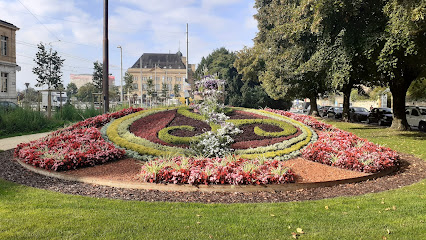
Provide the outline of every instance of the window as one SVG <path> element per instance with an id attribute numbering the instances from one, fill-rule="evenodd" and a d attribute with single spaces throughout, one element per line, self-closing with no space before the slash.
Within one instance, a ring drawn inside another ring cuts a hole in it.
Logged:
<path id="1" fill-rule="evenodd" d="M 133 76 L 133 81 L 138 81 L 138 76 Z"/>
<path id="2" fill-rule="evenodd" d="M 147 81 L 147 77 L 143 77 L 143 81 Z"/>
<path id="3" fill-rule="evenodd" d="M 156 77 L 155 80 L 155 81 L 159 81 L 160 79 L 160 77 Z"/>
<path id="4" fill-rule="evenodd" d="M 176 82 L 181 82 L 182 78 L 180 77 L 176 77 Z"/>
<path id="5" fill-rule="evenodd" d="M 133 89 L 138 89 L 138 84 L 136 83 L 133 84 Z"/>
<path id="6" fill-rule="evenodd" d="M 155 84 L 155 91 L 159 91 L 160 89 L 160 84 Z"/>
<path id="7" fill-rule="evenodd" d="M 147 90 L 147 84 L 143 84 L 143 89 Z"/>
<path id="8" fill-rule="evenodd" d="M 420 116 L 419 112 L 415 109 L 412 110 L 412 115 L 415 116 Z"/>
<path id="9" fill-rule="evenodd" d="M 1 36 L 1 54 L 2 56 L 6 56 L 8 52 L 7 49 L 7 43 L 8 37 L 4 36 Z"/>
<path id="10" fill-rule="evenodd" d="M 8 73 L 4 73 L 2 72 L 0 76 L 0 92 L 7 92 L 8 88 L 7 89 L 8 81 Z"/>
<path id="11" fill-rule="evenodd" d="M 170 82 L 172 81 L 172 77 L 167 77 L 167 81 Z"/>

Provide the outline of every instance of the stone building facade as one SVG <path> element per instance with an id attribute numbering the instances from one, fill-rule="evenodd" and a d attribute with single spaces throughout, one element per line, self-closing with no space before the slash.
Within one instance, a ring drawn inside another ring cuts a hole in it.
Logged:
<path id="1" fill-rule="evenodd" d="M 182 56 L 182 53 L 178 52 L 175 54 L 149 53 L 143 54 L 128 71 L 133 76 L 133 85 L 132 96 L 137 98 L 140 103 L 141 93 L 145 102 L 148 87 L 147 83 L 148 79 L 153 79 L 153 85 L 154 95 L 161 96 L 163 85 L 164 82 L 167 86 L 167 97 L 169 98 L 176 97 L 174 93 L 174 86 L 178 84 L 180 97 L 188 97 L 191 91 L 192 83 L 191 77 L 193 72 L 195 71 L 195 65 L 189 64 L 189 80 L 186 80 L 186 58 Z"/>
<path id="2" fill-rule="evenodd" d="M 74 83 L 78 89 L 82 87 L 84 85 L 88 83 L 93 83 L 93 75 L 91 74 L 70 74 L 70 83 Z M 109 76 L 109 86 L 111 87 L 115 86 L 115 77 L 113 76 Z"/>
<path id="3" fill-rule="evenodd" d="M 20 29 L 10 23 L 0 20 L 0 101 L 6 101 L 17 102 L 16 81 L 16 72 L 20 71 L 20 67 L 16 63 L 16 31 Z"/>

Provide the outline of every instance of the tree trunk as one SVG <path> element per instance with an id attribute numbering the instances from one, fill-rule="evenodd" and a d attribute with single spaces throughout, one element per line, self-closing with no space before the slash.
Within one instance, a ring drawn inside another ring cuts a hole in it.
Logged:
<path id="1" fill-rule="evenodd" d="M 400 131 L 410 130 L 410 128 L 407 121 L 405 113 L 405 105 L 406 93 L 408 89 L 409 85 L 405 83 L 404 79 L 395 79 L 390 86 L 390 90 L 392 94 L 393 112 L 393 119 L 391 127 L 393 129 L 402 130 Z"/>
<path id="2" fill-rule="evenodd" d="M 51 101 L 52 103 L 51 92 L 50 87 L 49 85 L 48 94 L 48 103 L 47 107 L 48 117 L 50 120 L 51 116 Z"/>
<path id="3" fill-rule="evenodd" d="M 310 108 L 309 115 L 316 116 L 314 117 L 319 117 L 317 101 L 317 96 L 318 95 L 314 94 L 310 97 Z"/>
<path id="4" fill-rule="evenodd" d="M 350 98 L 352 88 L 352 84 L 344 84 L 342 91 L 344 95 L 343 100 L 343 107 L 342 120 L 346 122 L 350 121 L 349 120 L 349 116 Z"/>

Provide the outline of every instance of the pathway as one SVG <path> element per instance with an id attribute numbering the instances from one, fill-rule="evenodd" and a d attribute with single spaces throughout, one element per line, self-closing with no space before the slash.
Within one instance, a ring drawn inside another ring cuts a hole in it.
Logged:
<path id="1" fill-rule="evenodd" d="M 29 142 L 46 136 L 51 132 L 47 132 L 43 133 L 40 133 L 28 135 L 19 136 L 8 138 L 0 139 L 0 150 L 6 150 L 13 149 L 19 144 L 25 142 Z"/>

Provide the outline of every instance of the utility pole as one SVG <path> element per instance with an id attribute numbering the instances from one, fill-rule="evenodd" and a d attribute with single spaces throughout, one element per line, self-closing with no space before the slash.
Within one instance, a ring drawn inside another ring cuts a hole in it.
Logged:
<path id="1" fill-rule="evenodd" d="M 104 31 L 103 42 L 103 103 L 104 107 L 103 112 L 105 113 L 109 112 L 109 52 L 108 45 L 109 47 L 108 36 L 108 0 L 104 0 L 104 26 L 103 33 Z"/>
<path id="2" fill-rule="evenodd" d="M 142 109 L 143 101 L 143 79 L 142 64 L 142 58 L 143 54 L 140 58 L 140 63 L 139 61 L 140 67 L 140 72 L 141 78 L 140 80 L 141 84 L 141 88 L 140 92 L 141 96 L 141 101 L 140 106 Z"/>
<path id="3" fill-rule="evenodd" d="M 120 48 L 121 63 L 120 72 L 120 79 L 121 85 L 120 98 L 120 102 L 122 103 L 124 99 L 123 94 L 123 76 L 122 69 L 123 71 L 122 64 L 122 48 L 123 47 L 119 46 L 116 48 Z"/>
<path id="4" fill-rule="evenodd" d="M 188 29 L 188 22 L 186 26 L 186 32 L 187 44 L 186 63 L 186 80 L 189 84 L 188 73 L 188 66 L 189 68 L 188 64 L 189 52 L 188 48 L 189 44 Z"/>

